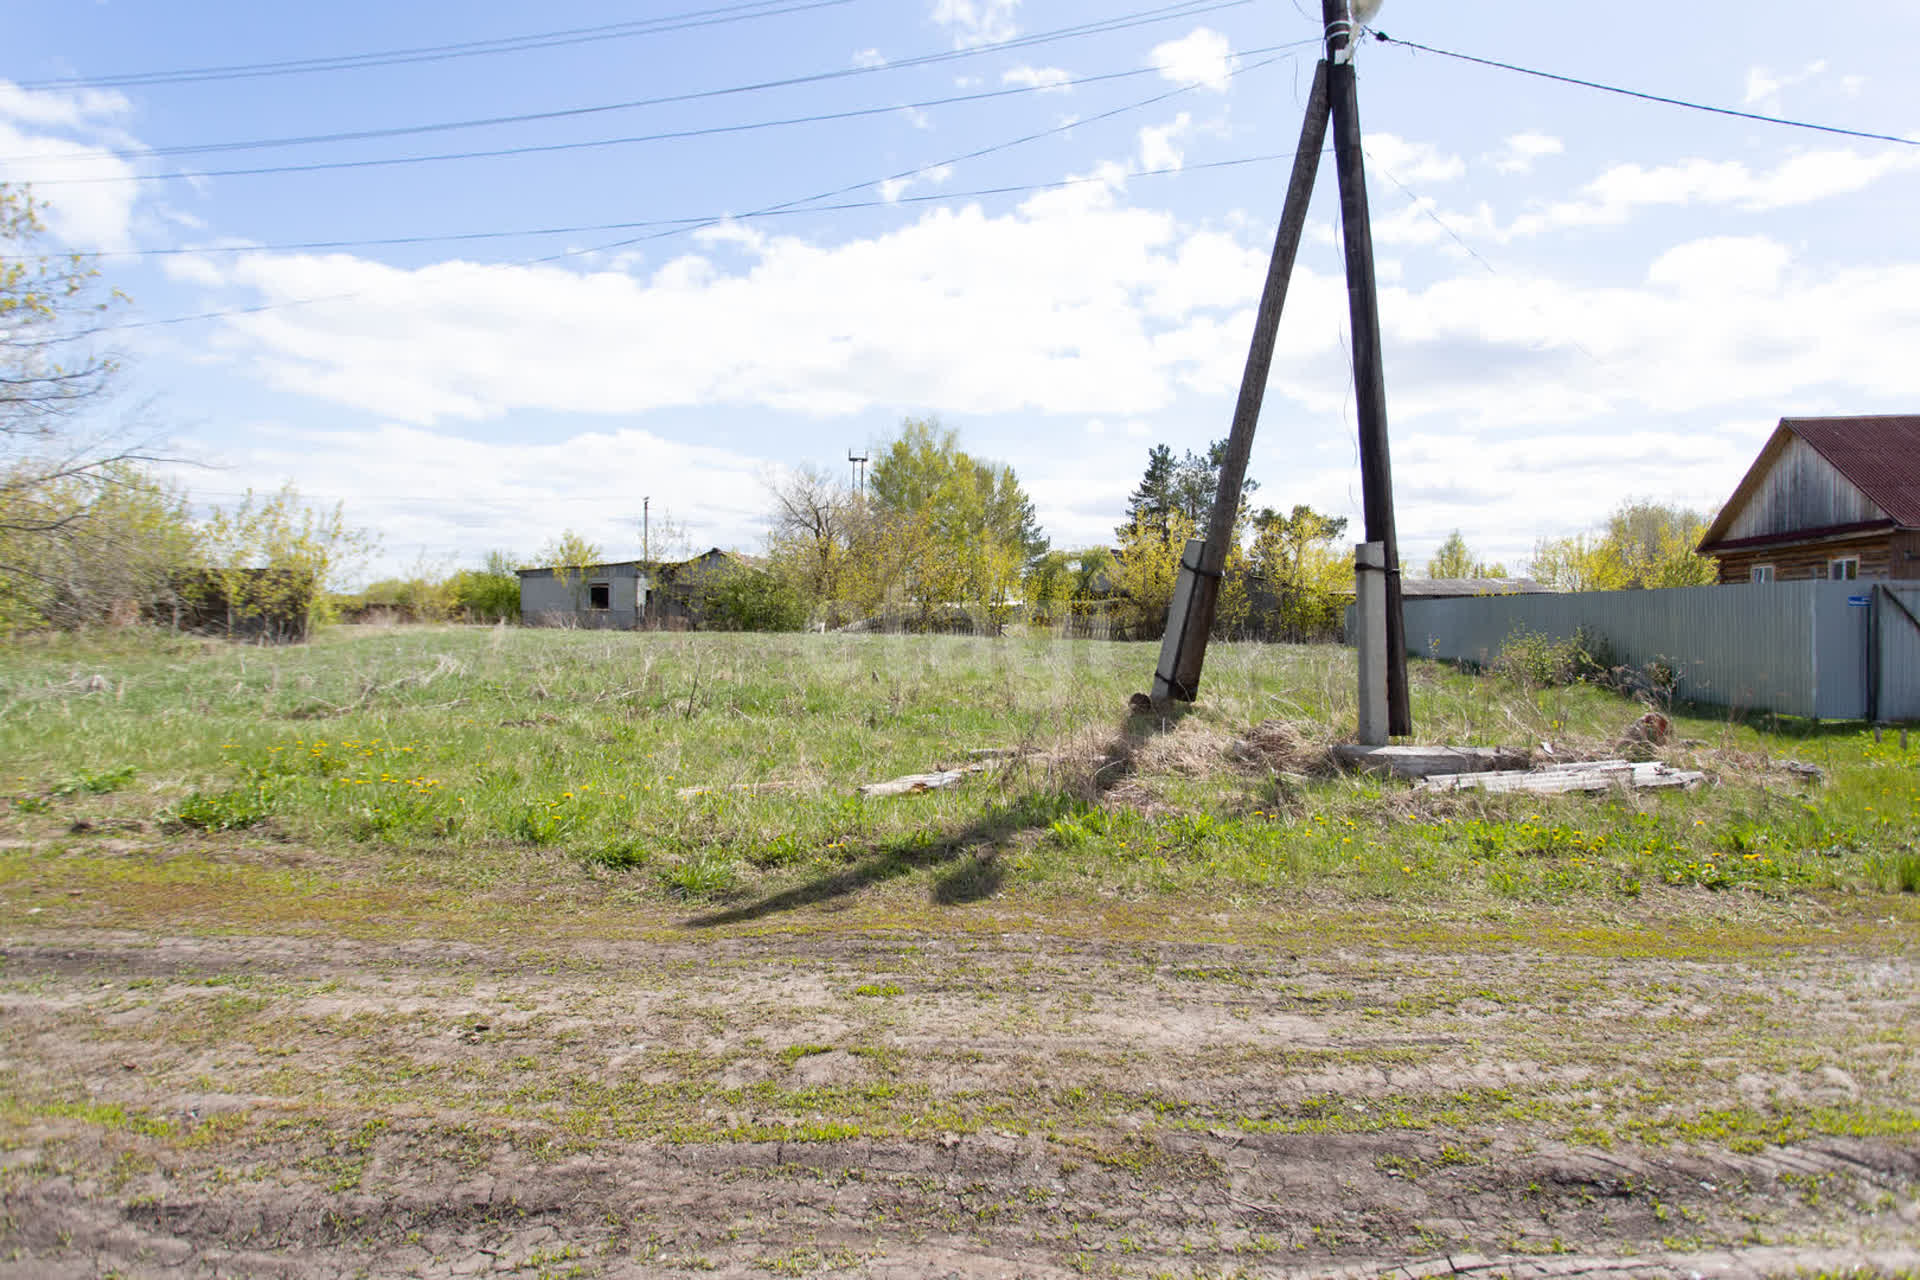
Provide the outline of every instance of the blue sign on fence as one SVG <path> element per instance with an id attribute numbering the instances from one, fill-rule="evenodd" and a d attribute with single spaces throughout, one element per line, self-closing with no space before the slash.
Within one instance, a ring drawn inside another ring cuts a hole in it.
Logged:
<path id="1" fill-rule="evenodd" d="M 1851 607 L 1869 607 L 1871 603 L 1871 596 L 1861 595 L 1848 596 L 1848 605 Z"/>

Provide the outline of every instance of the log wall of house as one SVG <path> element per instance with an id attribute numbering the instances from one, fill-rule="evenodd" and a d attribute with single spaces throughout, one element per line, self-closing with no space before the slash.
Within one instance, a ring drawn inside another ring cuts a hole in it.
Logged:
<path id="1" fill-rule="evenodd" d="M 1895 579 L 1920 580 L 1920 530 L 1903 530 L 1893 533 L 1891 543 L 1891 577 Z"/>
<path id="2" fill-rule="evenodd" d="M 1881 533 L 1860 538 L 1742 550 L 1719 556 L 1719 581 L 1724 584 L 1749 583 L 1754 565 L 1774 565 L 1774 580 L 1780 582 L 1828 578 L 1831 560 L 1853 556 L 1860 558 L 1859 578 L 1863 580 L 1885 580 L 1920 576 L 1920 558 L 1904 558 L 1920 547 L 1916 542 L 1920 535 L 1910 533 Z M 1896 550 L 1896 541 L 1905 540 Z"/>
<path id="3" fill-rule="evenodd" d="M 1885 520 L 1888 515 L 1804 440 L 1792 435 L 1722 537 L 1730 541 L 1792 532 L 1798 530 Z"/>

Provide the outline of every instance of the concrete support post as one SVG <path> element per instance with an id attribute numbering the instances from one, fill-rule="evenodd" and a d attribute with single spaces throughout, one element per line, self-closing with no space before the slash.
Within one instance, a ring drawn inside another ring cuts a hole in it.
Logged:
<path id="1" fill-rule="evenodd" d="M 1365 746 L 1384 746 L 1389 742 L 1387 552 L 1383 542 L 1358 543 L 1355 550 L 1358 674 L 1358 742 Z"/>
<path id="2" fill-rule="evenodd" d="M 1176 700 L 1192 703 L 1198 694 L 1192 684 L 1182 682 L 1177 674 L 1181 656 L 1196 646 L 1203 652 L 1205 633 L 1201 628 L 1211 626 L 1211 609 L 1204 623 L 1196 618 L 1194 606 L 1204 572 L 1201 566 L 1206 544 L 1203 539 L 1190 539 L 1186 545 L 1181 558 L 1159 661 L 1156 668 L 1152 697 L 1155 703 Z"/>

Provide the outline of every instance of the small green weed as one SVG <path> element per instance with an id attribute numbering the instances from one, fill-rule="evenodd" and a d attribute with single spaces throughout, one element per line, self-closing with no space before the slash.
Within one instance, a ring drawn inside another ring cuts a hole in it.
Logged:
<path id="1" fill-rule="evenodd" d="M 129 765 L 97 772 L 80 770 L 50 788 L 52 795 L 64 797 L 82 793 L 103 794 L 118 791 L 136 776 L 137 770 L 134 766 Z"/>
<path id="2" fill-rule="evenodd" d="M 1894 856 L 1888 863 L 1888 887 L 1895 891 L 1912 894 L 1920 893 L 1920 853 L 1910 852 Z"/>
<path id="3" fill-rule="evenodd" d="M 178 804 L 171 814 L 174 820 L 186 826 L 210 832 L 242 829 L 258 824 L 274 811 L 274 796 L 265 783 L 256 784 L 210 793 L 196 791 Z"/>
<path id="4" fill-rule="evenodd" d="M 733 892 L 739 884 L 739 870 L 732 858 L 721 852 L 710 849 L 701 849 L 683 856 L 676 864 L 660 871 L 661 882 L 668 890 L 687 900 L 709 900 L 725 896 Z"/>
<path id="5" fill-rule="evenodd" d="M 628 834 L 615 837 L 605 843 L 585 850 L 582 855 L 586 861 L 615 869 L 625 870 L 646 866 L 652 859 L 652 851 L 645 840 L 637 835 Z"/>

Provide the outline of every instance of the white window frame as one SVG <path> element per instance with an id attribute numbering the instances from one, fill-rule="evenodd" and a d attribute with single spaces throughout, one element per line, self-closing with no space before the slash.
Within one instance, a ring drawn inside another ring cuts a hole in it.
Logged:
<path id="1" fill-rule="evenodd" d="M 1859 556 L 1838 557 L 1830 560 L 1828 567 L 1828 578 L 1832 581 L 1851 581 L 1859 579 Z"/>
<path id="2" fill-rule="evenodd" d="M 1750 582 L 1754 584 L 1771 584 L 1776 580 L 1775 567 L 1771 562 L 1766 564 L 1755 564 L 1750 567 Z"/>

